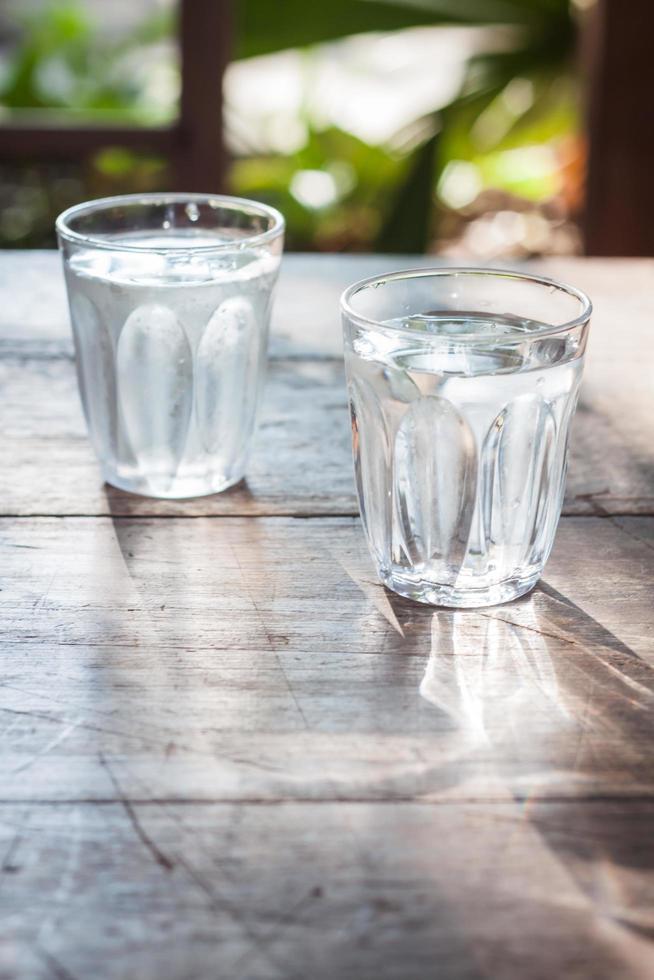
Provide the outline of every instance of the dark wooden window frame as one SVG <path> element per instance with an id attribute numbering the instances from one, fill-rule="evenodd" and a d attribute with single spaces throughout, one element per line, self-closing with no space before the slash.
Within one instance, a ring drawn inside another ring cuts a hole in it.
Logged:
<path id="1" fill-rule="evenodd" d="M 181 62 L 181 93 L 179 117 L 172 125 L 156 127 L 88 125 L 22 125 L 19 121 L 0 125 L 0 160 L 16 161 L 40 159 L 76 160 L 107 146 L 118 146 L 136 150 L 155 152 L 168 158 L 172 165 L 172 189 L 215 192 L 224 188 L 227 159 L 223 139 L 222 96 L 223 76 L 230 52 L 231 19 L 230 0 L 179 0 L 179 39 Z"/>
<path id="2" fill-rule="evenodd" d="M 654 5 L 651 0 L 598 0 L 587 33 L 589 91 L 588 136 L 589 152 L 584 223 L 585 254 L 600 256 L 654 256 L 654 112 L 651 105 L 654 92 L 654 58 L 651 51 L 652 28 L 654 24 Z"/>

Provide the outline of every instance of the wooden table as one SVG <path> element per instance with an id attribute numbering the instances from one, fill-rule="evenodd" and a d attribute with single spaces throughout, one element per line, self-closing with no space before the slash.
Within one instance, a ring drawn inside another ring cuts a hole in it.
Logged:
<path id="1" fill-rule="evenodd" d="M 287 257 L 280 285 L 265 406 L 247 484 L 212 498 L 171 503 L 130 496 L 101 485 L 79 407 L 58 258 L 50 253 L 0 255 L 2 674 L 0 684 L 0 976 L 3 980 L 283 978 L 417 978 L 651 978 L 654 974 L 654 658 L 652 595 L 654 564 L 654 262 L 551 260 L 544 268 L 589 290 L 596 307 L 582 400 L 575 427 L 567 498 L 555 548 L 542 582 L 528 599 L 482 611 L 438 611 L 398 599 L 378 585 L 362 541 L 353 491 L 337 300 L 342 286 L 364 275 L 422 261 L 403 257 Z"/>

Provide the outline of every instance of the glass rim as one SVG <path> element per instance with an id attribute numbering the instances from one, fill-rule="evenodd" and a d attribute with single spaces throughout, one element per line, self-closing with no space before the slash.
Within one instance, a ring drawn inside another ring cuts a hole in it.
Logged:
<path id="1" fill-rule="evenodd" d="M 383 331 L 394 336 L 406 336 L 419 339 L 423 343 L 499 343 L 532 341 L 545 337 L 567 332 L 588 322 L 593 310 L 591 300 L 582 290 L 557 280 L 529 272 L 486 267 L 435 266 L 423 268 L 414 268 L 368 277 L 352 284 L 341 294 L 340 305 L 342 314 L 358 325 Z M 374 288 L 395 280 L 444 276 L 485 276 L 525 281 L 561 291 L 577 300 L 583 308 L 577 316 L 558 325 L 544 325 L 543 329 L 528 334 L 517 330 L 499 335 L 493 332 L 476 331 L 453 334 L 429 334 L 409 328 L 389 325 L 357 312 L 350 303 L 356 294 L 368 288 Z"/>
<path id="2" fill-rule="evenodd" d="M 227 195 L 189 192 L 149 192 L 141 194 L 127 194 L 94 199 L 71 206 L 59 214 L 55 222 L 55 228 L 58 236 L 67 242 L 99 249 L 132 253 L 154 252 L 167 254 L 193 252 L 203 254 L 243 248 L 267 243 L 279 237 L 285 231 L 285 220 L 281 212 L 271 206 L 250 199 Z M 258 232 L 230 241 L 213 244 L 193 244 L 191 239 L 188 245 L 149 245 L 124 243 L 76 231 L 70 227 L 70 221 L 79 216 L 121 206 L 190 203 L 200 204 L 214 202 L 216 208 L 222 206 L 235 211 L 240 208 L 271 219 L 271 227 L 262 232 Z"/>

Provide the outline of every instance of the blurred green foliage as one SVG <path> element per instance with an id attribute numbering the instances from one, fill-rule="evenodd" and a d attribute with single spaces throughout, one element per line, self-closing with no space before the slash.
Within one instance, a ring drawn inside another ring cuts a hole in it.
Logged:
<path id="1" fill-rule="evenodd" d="M 305 0 L 284 0 L 283 6 L 266 0 L 244 0 L 235 4 L 236 22 L 236 58 L 250 57 L 291 48 L 303 47 L 359 33 L 397 30 L 413 26 L 502 24 L 524 26 L 530 34 L 542 37 L 570 24 L 567 0 L 331 0 L 324 4 L 313 4 L 309 13 Z"/>
<path id="2" fill-rule="evenodd" d="M 167 114 L 144 99 L 142 86 L 126 66 L 136 53 L 171 37 L 174 29 L 171 11 L 160 10 L 146 18 L 126 37 L 107 38 L 82 0 L 47 0 L 38 7 L 23 7 L 16 3 L 3 11 L 5 18 L 11 14 L 17 41 L 6 49 L 0 68 L 0 113 L 38 124 L 43 119 L 55 126 L 58 120 L 155 123 L 175 113 L 172 105 Z M 83 199 L 131 190 L 152 190 L 166 185 L 166 162 L 148 155 L 136 154 L 119 147 L 107 147 L 92 159 L 70 164 L 35 160 L 22 165 L 0 163 L 0 247 L 38 247 L 54 245 L 53 220 L 62 209 Z"/>
<path id="3" fill-rule="evenodd" d="M 11 56 L 0 87 L 0 104 L 7 109 L 50 109 L 71 110 L 81 115 L 110 117 L 140 121 L 152 116 L 152 110 L 140 100 L 141 89 L 130 74 L 122 71 L 122 61 L 135 49 L 154 43 L 171 35 L 173 28 L 172 14 L 164 9 L 144 19 L 128 36 L 108 41 L 86 6 L 78 0 L 53 0 L 38 9 L 16 10 L 20 39 Z"/>
<path id="4" fill-rule="evenodd" d="M 232 184 L 236 193 L 263 197 L 288 214 L 290 247 L 365 248 L 381 251 L 424 251 L 438 234 L 438 221 L 447 209 L 435 193 L 448 166 L 457 160 L 473 165 L 481 185 L 494 186 L 538 201 L 559 189 L 551 174 L 537 174 L 518 157 L 505 155 L 513 148 L 541 146 L 577 130 L 577 86 L 574 71 L 576 25 L 570 0 L 338 0 L 313 8 L 309 18 L 304 0 L 286 0 L 283 9 L 265 0 L 247 0 L 238 6 L 236 50 L 238 56 L 252 56 L 336 39 L 361 31 L 391 30 L 409 26 L 460 25 L 498 25 L 514 29 L 511 50 L 480 55 L 469 60 L 461 90 L 450 103 L 423 121 L 423 137 L 407 157 L 361 144 L 347 133 L 309 131 L 307 145 L 291 158 L 266 157 L 235 165 Z M 354 172 L 348 191 L 318 213 L 300 205 L 291 192 L 292 174 L 306 167 L 327 169 L 350 164 Z M 529 98 L 501 99 L 518 81 Z"/>
<path id="5" fill-rule="evenodd" d="M 439 224 L 453 208 L 445 192 L 457 165 L 466 164 L 480 187 L 492 186 L 538 201 L 558 191 L 559 175 L 531 164 L 537 158 L 521 151 L 554 144 L 577 129 L 577 87 L 573 66 L 577 30 L 570 0 L 335 0 L 307 7 L 306 0 L 235 0 L 235 58 L 245 58 L 299 47 L 307 49 L 357 33 L 439 25 L 499 25 L 512 31 L 511 49 L 481 54 L 469 60 L 461 89 L 450 103 L 419 121 L 407 151 L 366 144 L 349 132 L 308 122 L 306 144 L 290 155 L 272 154 L 235 159 L 231 175 L 231 191 L 270 202 L 286 214 L 290 248 L 424 251 L 439 233 Z M 20 37 L 0 75 L 0 105 L 6 113 L 28 110 L 138 122 L 161 122 L 163 107 L 147 104 L 140 81 L 124 68 L 134 54 L 173 35 L 173 12 L 164 8 L 144 19 L 127 37 L 107 39 L 82 0 L 54 0 L 22 19 Z M 34 245 L 64 199 L 166 185 L 165 162 L 143 158 L 118 148 L 108 148 L 94 160 L 63 174 L 64 190 L 52 195 L 53 175 L 35 168 L 3 176 L 21 190 L 26 179 L 36 181 L 40 204 L 31 231 L 20 220 L 11 230 L 0 216 L 0 242 Z M 309 207 L 293 190 L 297 176 L 318 171 L 329 175 L 336 192 L 327 204 Z M 0 193 L 0 214 L 7 203 L 7 189 Z M 10 192 L 14 220 L 19 217 Z"/>

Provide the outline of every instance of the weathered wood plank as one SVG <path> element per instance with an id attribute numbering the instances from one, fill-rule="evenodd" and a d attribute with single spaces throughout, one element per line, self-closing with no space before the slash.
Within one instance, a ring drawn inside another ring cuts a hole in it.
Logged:
<path id="1" fill-rule="evenodd" d="M 205 500 L 174 502 L 142 499 L 102 486 L 84 428 L 76 388 L 56 254 L 36 253 L 31 267 L 30 256 L 16 255 L 0 264 L 0 294 L 12 297 L 0 307 L 0 387 L 2 391 L 5 463 L 0 474 L 0 513 L 13 515 L 50 514 L 196 515 L 201 514 L 357 514 L 353 489 L 346 398 L 340 360 L 339 290 L 349 281 L 385 267 L 380 257 L 330 257 L 288 256 L 281 284 L 272 346 L 273 356 L 260 428 L 245 485 Z M 649 341 L 648 299 L 654 267 L 650 262 L 573 262 L 566 260 L 547 270 L 585 285 L 598 299 L 586 376 L 579 412 L 573 428 L 571 465 L 564 514 L 654 514 L 654 420 L 650 408 L 654 377 L 643 354 Z M 608 291 L 605 284 L 618 274 L 621 289 Z M 416 260 L 391 257 L 392 264 L 407 265 Z"/>
<path id="2" fill-rule="evenodd" d="M 0 262 L 0 299 L 0 376 L 4 401 L 0 513 L 109 515 L 0 519 L 0 619 L 2 626 L 0 796 L 1 980 L 215 977 L 280 978 L 520 978 L 643 979 L 651 974 L 654 679 L 651 584 L 654 573 L 654 518 L 615 515 L 651 510 L 652 484 L 648 306 L 653 263 L 567 263 L 550 269 L 600 298 L 566 507 L 607 516 L 564 519 L 543 582 L 525 601 L 481 611 L 432 610 L 397 598 L 376 583 L 357 520 L 333 515 L 354 513 L 336 301 L 341 287 L 356 277 L 409 263 L 400 259 L 299 257 L 286 262 L 262 428 L 246 487 L 206 500 L 166 505 L 100 488 L 79 411 L 56 256 L 29 255 Z M 233 515 L 321 513 L 320 520 Z"/>
<path id="3" fill-rule="evenodd" d="M 653 866 L 652 804 L 634 804 L 628 817 L 610 804 L 518 804 L 509 800 L 490 807 L 352 804 L 248 806 L 111 805 L 107 806 L 3 807 L 0 811 L 0 844 L 9 854 L 3 935 L 0 939 L 0 973 L 15 980 L 44 980 L 52 977 L 178 980 L 182 977 L 299 980 L 306 978 L 471 978 L 615 980 L 647 977 L 651 953 L 647 938 L 654 926 L 651 888 L 638 867 Z M 107 781 L 120 786 L 125 770 L 120 762 L 106 759 Z"/>
<path id="4" fill-rule="evenodd" d="M 134 798 L 227 800 L 314 799 L 479 799 L 654 795 L 654 645 L 649 584 L 654 573 L 654 550 L 641 535 L 603 519 L 564 519 L 543 586 L 526 601 L 479 612 L 435 611 L 398 598 L 376 585 L 357 523 L 348 519 L 116 520 L 71 518 L 1 521 L 4 570 L 0 606 L 4 627 L 3 681 L 0 687 L 0 714 L 9 728 L 1 761 L 1 799 L 101 799 L 115 797 L 98 759 L 101 753 L 126 760 L 125 789 Z"/>
<path id="5" fill-rule="evenodd" d="M 352 474 L 349 421 L 342 366 L 338 361 L 274 360 L 270 364 L 260 423 L 245 483 L 221 495 L 179 502 L 136 497 L 102 484 L 82 417 L 72 360 L 11 358 L 0 359 L 0 385 L 3 395 L 3 466 L 0 470 L 0 513 L 7 515 L 53 514 L 194 516 L 203 514 L 252 515 L 358 514 Z M 641 424 L 642 414 L 622 404 L 622 413 L 610 414 L 611 393 L 617 382 L 591 376 L 573 425 L 570 468 L 564 514 L 647 513 L 654 512 L 654 460 L 649 446 L 651 422 Z M 625 401 L 627 392 L 616 398 L 618 406 Z M 639 403 L 644 405 L 649 396 L 643 391 Z"/>
<path id="6" fill-rule="evenodd" d="M 350 446 L 350 432 L 342 365 L 333 361 L 275 361 L 270 364 L 259 427 L 245 481 L 225 493 L 186 501 L 167 501 L 137 497 L 103 484 L 87 435 L 76 387 L 74 367 L 71 360 L 4 359 L 0 359 L 0 388 L 3 394 L 3 464 L 0 470 L 0 514 L 171 515 L 191 516 L 206 514 L 356 514 Z"/>

